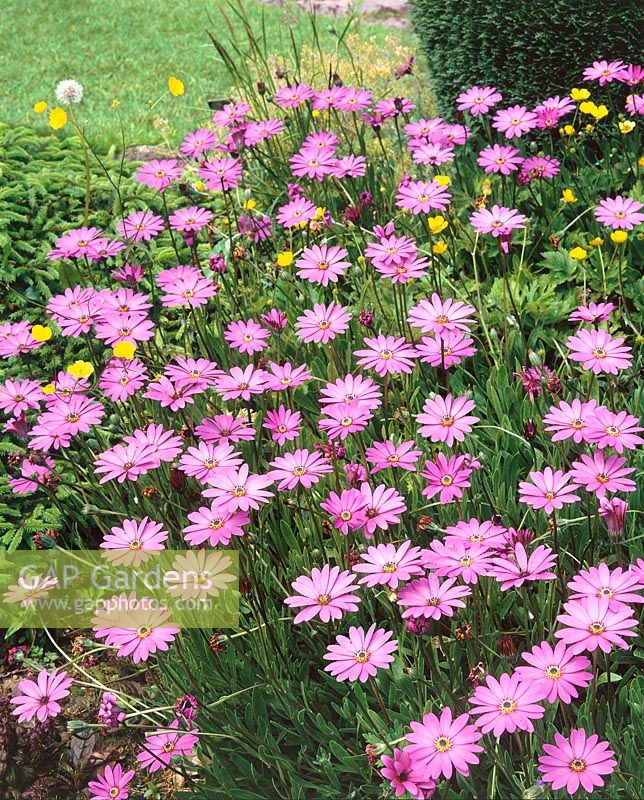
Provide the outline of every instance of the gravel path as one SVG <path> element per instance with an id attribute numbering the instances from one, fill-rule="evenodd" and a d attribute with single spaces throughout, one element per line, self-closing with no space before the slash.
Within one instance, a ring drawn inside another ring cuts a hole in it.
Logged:
<path id="1" fill-rule="evenodd" d="M 319 13 L 330 15 L 340 15 L 348 13 L 351 9 L 356 10 L 368 20 L 377 20 L 381 25 L 400 28 L 408 26 L 408 0 L 359 0 L 353 2 L 349 0 L 296 0 L 296 5 L 305 10 L 314 10 Z M 278 5 L 283 4 L 283 0 L 263 0 Z"/>

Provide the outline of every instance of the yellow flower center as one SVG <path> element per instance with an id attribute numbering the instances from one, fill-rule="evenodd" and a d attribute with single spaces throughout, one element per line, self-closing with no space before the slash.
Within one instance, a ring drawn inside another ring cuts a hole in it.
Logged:
<path id="1" fill-rule="evenodd" d="M 601 473 L 597 475 L 597 479 L 600 483 L 604 484 L 608 482 L 610 480 L 609 476 L 604 473 Z"/>
<path id="2" fill-rule="evenodd" d="M 369 652 L 361 648 L 355 655 L 355 661 L 358 663 L 365 663 L 369 660 L 370 656 Z"/>
<path id="3" fill-rule="evenodd" d="M 598 621 L 595 621 L 589 625 L 588 630 L 592 635 L 600 635 L 605 632 L 605 627 L 603 623 Z"/>
<path id="4" fill-rule="evenodd" d="M 109 797 L 112 798 L 117 798 L 120 792 L 120 788 L 115 786 L 115 787 L 110 788 L 109 793 Z"/>
<path id="5" fill-rule="evenodd" d="M 573 759 L 570 763 L 570 768 L 575 772 L 583 772 L 586 768 L 586 763 L 581 759 Z"/>
<path id="6" fill-rule="evenodd" d="M 516 711 L 517 705 L 515 701 L 511 699 L 503 699 L 499 704 L 498 708 L 501 714 L 505 715 Z"/>
<path id="7" fill-rule="evenodd" d="M 147 638 L 151 635 L 152 629 L 147 626 L 142 626 L 137 629 L 137 636 L 141 639 Z"/>
<path id="8" fill-rule="evenodd" d="M 545 494 L 545 498 L 549 500 L 553 500 L 555 497 L 555 493 L 552 491 L 547 491 Z"/>
<path id="9" fill-rule="evenodd" d="M 436 323 L 442 325 L 446 324 L 449 320 L 447 316 L 443 314 L 441 314 L 436 317 Z"/>
<path id="10" fill-rule="evenodd" d="M 348 417 L 346 417 L 341 420 L 340 424 L 344 427 L 348 427 L 352 424 L 353 420 L 352 418 Z"/>
<path id="11" fill-rule="evenodd" d="M 601 587 L 598 592 L 598 597 L 606 597 L 610 599 L 614 598 L 614 591 L 609 587 Z"/>
<path id="12" fill-rule="evenodd" d="M 472 558 L 468 556 L 464 556 L 459 559 L 460 566 L 467 567 L 471 565 L 473 560 Z"/>
<path id="13" fill-rule="evenodd" d="M 69 423 L 75 423 L 79 421 L 80 419 L 80 415 L 76 413 L 74 413 L 66 416 L 66 421 Z"/>
<path id="14" fill-rule="evenodd" d="M 302 476 L 306 474 L 307 472 L 306 468 L 303 466 L 296 466 L 293 470 L 293 474 L 297 476 Z"/>
<path id="15" fill-rule="evenodd" d="M 571 423 L 571 427 L 576 430 L 578 430 L 582 429 L 584 424 L 582 420 L 580 419 L 574 419 Z"/>
<path id="16" fill-rule="evenodd" d="M 243 486 L 235 486 L 232 491 L 233 496 L 236 497 L 244 497 L 246 494 L 246 488 Z"/>
<path id="17" fill-rule="evenodd" d="M 128 546 L 130 550 L 135 551 L 141 550 L 142 548 L 142 543 L 140 540 L 136 539 L 130 542 Z"/>
<path id="18" fill-rule="evenodd" d="M 342 511 L 340 514 L 340 519 L 346 522 L 350 520 L 352 516 L 351 512 L 347 511 Z"/>
<path id="19" fill-rule="evenodd" d="M 330 595 L 326 594 L 322 594 L 317 597 L 316 601 L 319 605 L 324 606 L 328 605 L 330 603 L 331 599 Z"/>
<path id="20" fill-rule="evenodd" d="M 330 324 L 328 320 L 321 320 L 318 324 L 319 329 L 321 330 L 325 330 L 329 328 Z"/>
<path id="21" fill-rule="evenodd" d="M 324 271 L 328 269 L 330 264 L 326 261 L 322 261 L 318 263 L 318 269 L 322 271 Z"/>
<path id="22" fill-rule="evenodd" d="M 388 457 L 387 461 L 390 463 L 394 463 L 399 462 L 400 458 L 397 454 L 393 454 Z"/>
<path id="23" fill-rule="evenodd" d="M 449 737 L 444 736 L 440 736 L 435 739 L 434 743 L 437 751 L 441 753 L 449 751 L 453 745 Z"/>
<path id="24" fill-rule="evenodd" d="M 595 348 L 592 352 L 595 357 L 600 359 L 606 357 L 606 350 L 602 348 Z"/>
<path id="25" fill-rule="evenodd" d="M 251 334 L 247 333 L 248 334 L 244 334 L 243 339 L 244 342 L 248 343 L 252 341 L 254 337 Z"/>
<path id="26" fill-rule="evenodd" d="M 558 680 L 561 676 L 562 672 L 561 668 L 557 665 L 551 665 L 546 668 L 545 673 L 546 678 L 554 680 Z"/>
<path id="27" fill-rule="evenodd" d="M 396 571 L 398 565 L 394 562 L 385 562 L 382 567 L 383 572 L 390 573 L 392 573 Z"/>
<path id="28" fill-rule="evenodd" d="M 608 426 L 606 429 L 606 433 L 610 436 L 616 437 L 620 434 L 620 430 L 617 427 L 613 426 Z"/>
<path id="29" fill-rule="evenodd" d="M 448 475 L 443 475 L 445 476 L 442 476 L 440 481 L 443 486 L 450 486 L 453 484 L 453 480 L 452 476 Z"/>
<path id="30" fill-rule="evenodd" d="M 391 350 L 385 349 L 380 352 L 380 357 L 385 360 L 390 360 L 393 356 L 393 354 Z"/>
<path id="31" fill-rule="evenodd" d="M 218 530 L 222 528 L 224 524 L 224 521 L 220 518 L 216 518 L 218 519 L 213 519 L 209 524 L 209 528 L 214 530 Z"/>
<path id="32" fill-rule="evenodd" d="M 175 748 L 175 744 L 172 742 L 168 742 L 163 745 L 162 749 L 164 753 L 169 753 L 173 752 Z"/>
<path id="33" fill-rule="evenodd" d="M 454 423 L 454 417 L 449 415 L 448 415 L 441 417 L 441 426 L 446 427 L 451 427 Z"/>

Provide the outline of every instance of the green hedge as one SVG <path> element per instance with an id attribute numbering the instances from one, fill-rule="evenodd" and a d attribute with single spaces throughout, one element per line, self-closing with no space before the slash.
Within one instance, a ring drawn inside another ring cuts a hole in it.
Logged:
<path id="1" fill-rule="evenodd" d="M 634 61 L 641 60 L 641 3 L 637 0 L 533 0 L 527 3 L 514 0 L 411 0 L 414 25 L 428 62 L 430 77 L 442 113 L 453 115 L 455 97 L 463 90 L 474 84 L 496 86 L 504 95 L 504 103 L 519 102 L 533 104 L 553 94 L 567 92 L 581 81 L 583 69 L 599 59 Z"/>

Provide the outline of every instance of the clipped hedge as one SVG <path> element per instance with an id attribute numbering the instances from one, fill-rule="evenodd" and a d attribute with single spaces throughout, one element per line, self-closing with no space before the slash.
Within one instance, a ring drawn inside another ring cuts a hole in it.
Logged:
<path id="1" fill-rule="evenodd" d="M 474 84 L 496 86 L 502 93 L 506 102 L 535 103 L 552 94 L 567 92 L 580 81 L 583 69 L 599 59 L 632 61 L 641 59 L 641 4 L 636 0 L 533 0 L 529 3 L 516 0 L 496 0 L 490 3 L 485 0 L 411 0 L 414 25 L 428 62 L 430 78 L 442 113 L 453 114 L 453 101 L 459 92 Z"/>

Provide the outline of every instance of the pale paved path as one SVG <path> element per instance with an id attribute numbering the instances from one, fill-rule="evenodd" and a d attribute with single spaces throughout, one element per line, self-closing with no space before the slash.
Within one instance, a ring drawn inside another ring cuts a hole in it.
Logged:
<path id="1" fill-rule="evenodd" d="M 351 10 L 358 11 L 367 19 L 378 20 L 381 24 L 392 27 L 405 27 L 408 23 L 408 5 L 407 0 L 356 0 L 352 2 L 348 0 L 296 0 L 296 5 L 305 10 L 314 10 L 319 13 L 331 15 L 345 14 Z M 278 5 L 282 5 L 282 0 L 263 0 Z"/>

